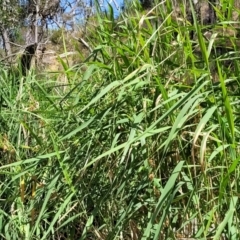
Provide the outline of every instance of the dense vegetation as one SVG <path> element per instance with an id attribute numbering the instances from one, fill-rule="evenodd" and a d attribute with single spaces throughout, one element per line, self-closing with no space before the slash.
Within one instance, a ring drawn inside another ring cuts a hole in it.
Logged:
<path id="1" fill-rule="evenodd" d="M 4 67 L 0 69 L 1 122 L 0 145 L 1 164 L 0 168 L 1 188 L 0 205 L 0 238 L 12 240 L 26 239 L 134 239 L 239 239 L 240 210 L 238 202 L 239 194 L 239 85 L 240 81 L 239 46 L 237 36 L 220 34 L 235 28 L 230 14 L 223 14 L 223 9 L 233 10 L 230 3 L 223 2 L 217 12 L 218 22 L 210 29 L 199 23 L 192 6 L 193 24 L 184 18 L 185 6 L 181 6 L 182 17 L 174 18 L 169 1 L 165 1 L 168 6 L 167 11 L 163 11 L 162 2 L 147 11 L 142 11 L 140 6 L 134 2 L 116 21 L 111 6 L 106 14 L 99 13 L 92 21 L 98 25 L 88 28 L 85 40 L 93 51 L 78 49 L 78 63 L 71 67 L 68 60 L 59 58 L 63 71 L 43 74 L 33 70 L 24 78 L 17 69 Z M 63 33 L 62 40 L 66 54 L 68 46 Z"/>

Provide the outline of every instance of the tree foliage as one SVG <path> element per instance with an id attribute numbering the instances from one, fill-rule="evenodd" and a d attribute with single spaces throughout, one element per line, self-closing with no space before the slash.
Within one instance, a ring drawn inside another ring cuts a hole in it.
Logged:
<path id="1" fill-rule="evenodd" d="M 0 27 L 2 28 L 6 28 L 6 27 L 10 28 L 15 27 L 17 26 L 15 25 L 19 23 L 19 18 L 21 14 L 21 8 L 19 4 L 18 0 L 0 0 Z"/>
<path id="2" fill-rule="evenodd" d="M 93 5 L 93 1 L 75 0 L 71 1 L 67 0 L 66 1 L 54 0 L 0 0 L 0 36 L 7 56 L 12 54 L 12 45 L 14 41 L 13 34 L 17 29 L 21 29 L 22 35 L 23 33 L 22 39 L 25 39 L 25 45 L 26 47 L 33 44 L 38 44 L 42 42 L 47 42 L 48 38 L 48 31 L 49 25 L 54 24 L 54 28 L 58 27 L 61 28 L 70 28 L 74 29 L 77 21 L 81 21 L 82 19 L 90 16 L 92 12 Z M 44 40 L 43 36 L 47 37 Z M 15 44 L 19 44 L 17 41 Z"/>

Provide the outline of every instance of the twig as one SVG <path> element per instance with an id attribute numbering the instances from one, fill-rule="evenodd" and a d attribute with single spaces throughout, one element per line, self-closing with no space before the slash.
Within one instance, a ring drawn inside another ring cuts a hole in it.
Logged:
<path id="1" fill-rule="evenodd" d="M 83 44 L 87 49 L 88 47 L 88 50 L 92 52 L 93 51 L 91 47 L 89 45 L 85 40 L 81 38 L 77 38 L 77 40 Z"/>

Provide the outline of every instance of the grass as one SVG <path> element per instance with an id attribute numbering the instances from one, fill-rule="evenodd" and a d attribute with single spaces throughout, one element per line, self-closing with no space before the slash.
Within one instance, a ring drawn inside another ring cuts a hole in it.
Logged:
<path id="1" fill-rule="evenodd" d="M 1 161 L 0 170 L 1 187 L 0 234 L 2 239 L 134 239 L 239 239 L 239 209 L 238 205 L 239 191 L 239 67 L 238 47 L 234 36 L 228 37 L 232 44 L 231 49 L 224 52 L 217 44 L 220 38 L 216 30 L 208 41 L 204 36 L 205 26 L 200 25 L 195 16 L 193 24 L 173 17 L 170 1 L 166 1 L 168 12 L 163 11 L 163 3 L 159 3 L 153 10 L 142 12 L 136 3 L 115 21 L 111 7 L 108 15 L 100 14 L 96 16 L 99 24 L 89 32 L 85 39 L 93 50 L 85 60 L 71 68 L 67 60 L 58 58 L 63 67 L 64 81 L 59 81 L 58 74 L 38 75 L 33 71 L 25 78 L 21 77 L 16 70 L 4 68 L 0 69 L 1 123 L 0 146 Z M 224 16 L 219 9 L 217 29 L 231 27 L 230 14 Z M 195 32 L 195 37 L 191 38 L 191 31 Z M 79 51 L 79 59 L 84 58 Z M 64 41 L 64 48 L 67 52 L 67 46 Z M 182 5 L 181 10 L 187 12 Z"/>

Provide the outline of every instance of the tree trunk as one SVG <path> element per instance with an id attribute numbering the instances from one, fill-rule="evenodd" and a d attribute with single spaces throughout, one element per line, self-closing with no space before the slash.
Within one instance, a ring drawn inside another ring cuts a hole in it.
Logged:
<path id="1" fill-rule="evenodd" d="M 39 12 L 39 4 L 40 0 L 37 0 L 36 3 L 36 10 L 35 25 L 35 44 L 38 44 L 38 26 Z"/>
<path id="2" fill-rule="evenodd" d="M 6 54 L 6 56 L 10 56 L 12 53 L 11 46 L 8 34 L 6 29 L 3 29 L 1 33 L 2 34 L 3 44 Z"/>

